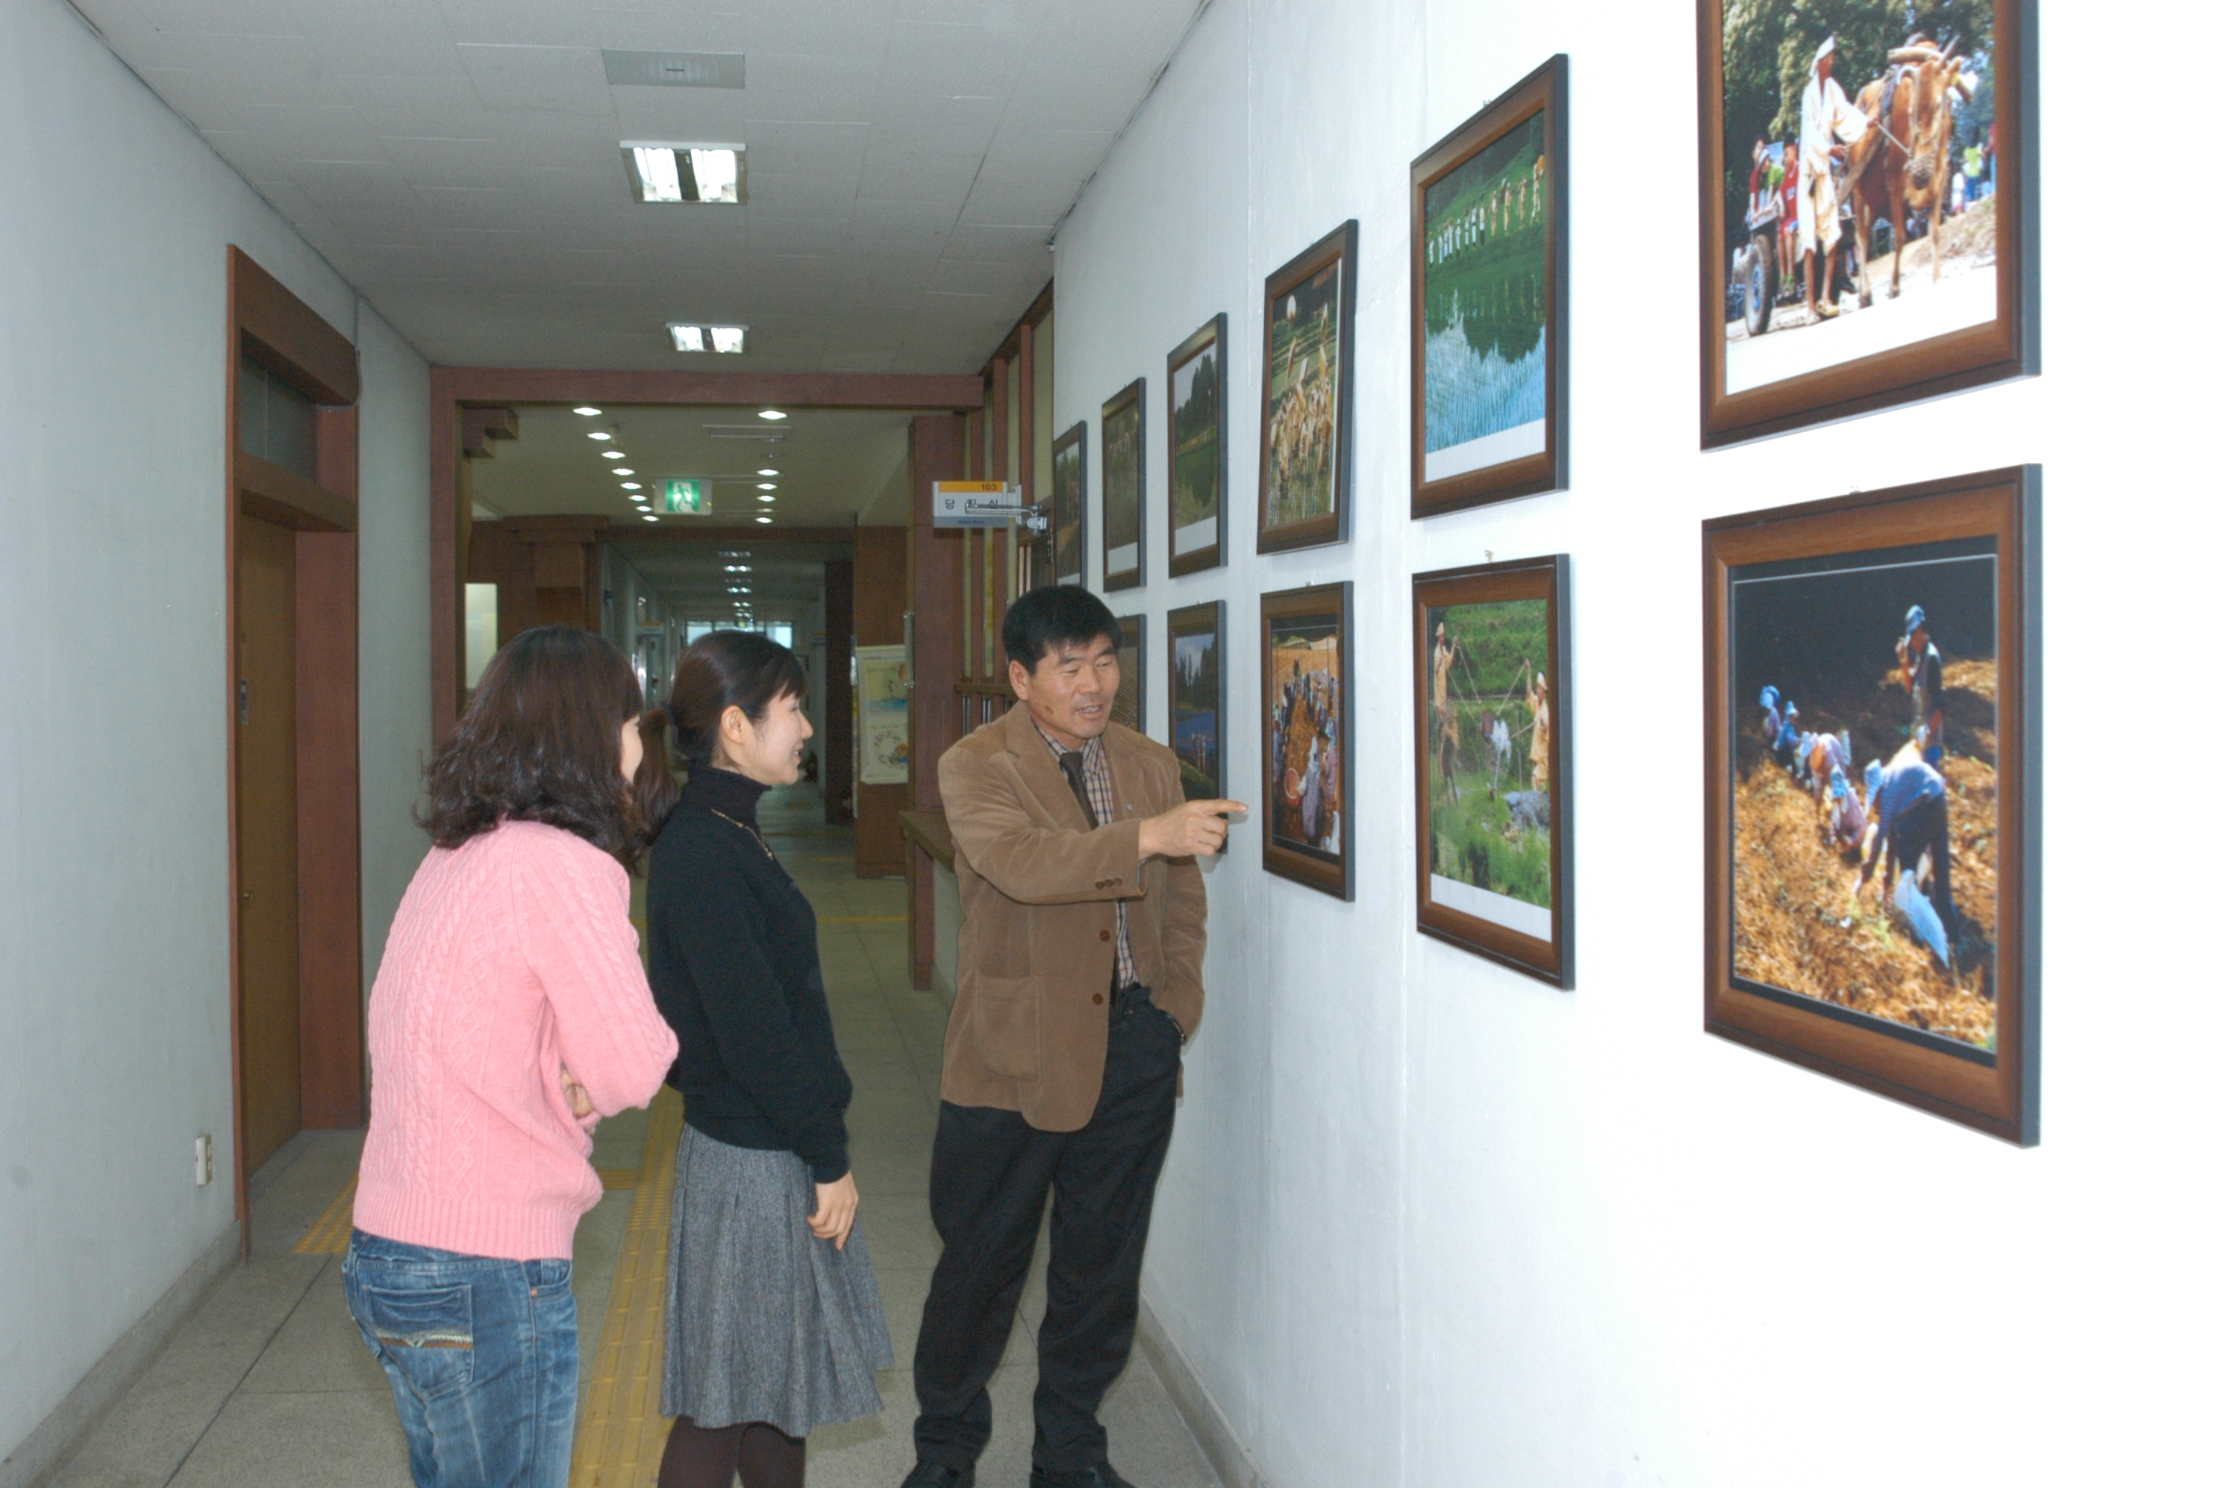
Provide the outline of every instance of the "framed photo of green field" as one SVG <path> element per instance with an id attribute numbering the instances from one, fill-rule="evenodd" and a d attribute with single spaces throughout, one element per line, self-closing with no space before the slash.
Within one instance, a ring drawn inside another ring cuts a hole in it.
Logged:
<path id="1" fill-rule="evenodd" d="M 1413 615 L 1417 839 L 1416 885 L 1418 930 L 1569 991 L 1573 985 L 1574 946 L 1568 556 L 1558 555 L 1415 575 Z"/>
<path id="2" fill-rule="evenodd" d="M 1111 705 L 1111 719 L 1138 732 L 1145 731 L 1145 676 L 1143 667 L 1145 615 L 1116 616 L 1120 633 L 1116 651 L 1120 672 L 1119 689 Z"/>
<path id="3" fill-rule="evenodd" d="M 1055 438 L 1052 445 L 1052 487 L 1050 498 L 1052 562 L 1052 583 L 1080 585 L 1084 581 L 1085 471 L 1086 424 L 1082 420 Z"/>
<path id="4" fill-rule="evenodd" d="M 1698 0 L 1702 446 L 1716 447 L 2039 372 L 2036 0 L 1822 0 L 1794 7 L 1753 0 Z"/>
<path id="5" fill-rule="evenodd" d="M 1145 502 L 1144 400 L 1145 380 L 1139 377 L 1103 405 L 1101 425 L 1101 458 L 1104 590 L 1108 592 L 1138 586 L 1144 581 Z"/>
<path id="6" fill-rule="evenodd" d="M 1168 612 L 1169 656 L 1169 743 L 1178 758 L 1185 799 L 1225 799 L 1224 602 L 1217 600 Z"/>
<path id="7" fill-rule="evenodd" d="M 1227 554 L 1227 362 L 1225 313 L 1219 313 L 1172 351 L 1167 359 L 1167 418 L 1169 577 L 1176 577 L 1224 565 Z"/>
<path id="8" fill-rule="evenodd" d="M 1567 481 L 1568 390 L 1567 229 L 1567 57 L 1559 53 L 1420 156 L 1411 167 L 1412 517 L 1419 518 L 1564 487 Z"/>
<path id="9" fill-rule="evenodd" d="M 1352 444 L 1353 323 L 1356 297 L 1358 222 L 1349 220 L 1270 275 L 1265 280 L 1257 551 L 1271 552 L 1345 542 L 1349 533 Z"/>
<path id="10" fill-rule="evenodd" d="M 2022 466 L 1705 522 L 1706 1031 L 2026 1146 L 2038 1140 L 2039 470 Z"/>
<path id="11" fill-rule="evenodd" d="M 1354 897 L 1354 844 L 1349 815 L 1354 788 L 1352 584 L 1342 582 L 1262 594 L 1260 635 L 1264 808 L 1261 814 L 1263 869 L 1350 902 Z"/>

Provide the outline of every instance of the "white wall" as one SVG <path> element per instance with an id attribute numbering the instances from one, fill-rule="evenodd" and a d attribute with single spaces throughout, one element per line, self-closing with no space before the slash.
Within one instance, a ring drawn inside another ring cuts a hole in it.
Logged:
<path id="1" fill-rule="evenodd" d="M 357 311 L 354 293 L 58 0 L 13 0 L 0 14 L 0 336 L 0 804 L 0 1452 L 15 1448 L 233 1220 L 226 873 L 225 507 L 226 245 L 236 243 L 347 334 Z M 366 574 L 399 586 L 410 614 L 386 614 L 387 593 L 368 593 L 365 628 L 368 905 L 385 907 L 399 889 L 395 750 L 425 731 L 425 364 L 368 315 L 365 418 Z M 192 1138 L 216 1134 L 221 1168 L 209 1187 L 191 1184 Z"/>
<path id="2" fill-rule="evenodd" d="M 2043 7 L 2045 376 L 1714 454 L 1698 449 L 1694 7 L 1649 0 L 1574 6 L 1504 0 L 1216 0 L 1058 239 L 1055 427 L 1085 418 L 1218 309 L 1231 320 L 1231 564 L 1113 598 L 1153 616 L 1149 652 L 1163 655 L 1165 610 L 1219 596 L 1229 601 L 1231 792 L 1257 802 L 1257 595 L 1310 582 L 1352 579 L 1358 619 L 1360 898 L 1349 906 L 1261 872 L 1256 823 L 1211 872 L 1210 998 L 1157 1216 L 1146 1294 L 1273 1485 L 1705 1485 L 2205 1480 L 2231 1463 L 2211 1424 L 2229 1415 L 2234 1308 L 2223 1115 L 2237 1000 L 2215 929 L 2231 875 L 2210 805 L 2223 699 L 2221 652 L 2235 478 L 2211 453 L 2235 319 L 2226 292 L 2189 293 L 2125 249 L 2127 209 L 2108 184 L 2136 177 L 2139 139 L 2079 96 L 2104 70 L 2106 26 L 2096 11 Z M 2031 460 L 2045 466 L 2043 1146 L 2025 1152 L 1702 1033 L 1700 522 L 1710 516 Z M 1563 995 L 1414 933 L 1407 576 L 1487 553 L 1574 555 L 1579 990 Z M 1407 167 L 1428 145 L 1557 50 L 1572 54 L 1572 490 L 1426 523 L 1407 519 Z M 1353 542 L 1269 558 L 1252 554 L 1260 286 L 1266 273 L 1349 216 L 1361 220 Z M 2127 11 L 2125 31 L 2221 56 L 2204 11 L 2156 0 Z M 2156 94 L 2160 139 L 2212 137 L 2202 101 L 2175 88 Z M 1153 479 L 1151 551 L 1164 551 L 1164 478 Z M 1148 468 L 1164 471 L 1163 419 L 1151 417 Z"/>

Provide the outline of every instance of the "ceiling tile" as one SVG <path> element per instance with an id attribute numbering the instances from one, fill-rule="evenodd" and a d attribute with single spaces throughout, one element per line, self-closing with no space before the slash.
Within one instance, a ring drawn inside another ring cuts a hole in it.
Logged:
<path id="1" fill-rule="evenodd" d="M 478 95 L 490 110 L 500 113 L 549 113 L 612 119 L 613 108 L 597 50 L 589 48 L 503 44 L 460 44 L 457 50 Z"/>
<path id="2" fill-rule="evenodd" d="M 376 142 L 384 154 L 414 187 L 443 186 L 486 186 L 523 174 L 500 140 L 429 137 L 386 137 Z"/>
<path id="3" fill-rule="evenodd" d="M 287 35 L 303 33 L 303 29 L 287 0 L 133 0 L 132 9 L 147 23 L 165 32 L 212 32 L 234 34 Z"/>
<path id="4" fill-rule="evenodd" d="M 436 0 L 456 43 L 491 43 L 594 48 L 598 45 L 587 7 L 581 0 Z"/>

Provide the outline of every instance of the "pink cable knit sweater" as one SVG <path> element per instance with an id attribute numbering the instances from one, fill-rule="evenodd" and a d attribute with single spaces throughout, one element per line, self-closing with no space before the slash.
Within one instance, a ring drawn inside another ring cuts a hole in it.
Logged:
<path id="1" fill-rule="evenodd" d="M 601 1196 L 601 1181 L 589 1164 L 591 1124 L 573 1118 L 559 1084 L 563 1063 L 604 1115 L 649 1103 L 675 1058 L 678 1044 L 652 999 L 629 918 L 629 877 L 612 858 L 570 832 L 538 823 L 508 822 L 454 850 L 432 848 L 413 878 L 392 925 L 369 1003 L 372 1107 L 353 1215 L 358 1229 L 393 1240 L 473 1255 L 526 1260 L 570 1257 L 576 1222 Z"/>

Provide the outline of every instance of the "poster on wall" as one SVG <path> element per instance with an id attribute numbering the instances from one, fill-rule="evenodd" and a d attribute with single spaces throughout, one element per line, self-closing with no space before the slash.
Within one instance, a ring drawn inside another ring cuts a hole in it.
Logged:
<path id="1" fill-rule="evenodd" d="M 2035 0 L 1858 0 L 1807 6 L 1766 5 L 1755 0 L 1698 0 L 1702 329 L 1702 444 L 1716 446 L 2037 372 Z"/>
<path id="2" fill-rule="evenodd" d="M 1111 719 L 1139 732 L 1144 730 L 1145 678 L 1143 668 L 1145 615 L 1117 616 L 1120 634 L 1116 650 L 1120 672 L 1119 689 L 1111 706 Z"/>
<path id="3" fill-rule="evenodd" d="M 905 784 L 910 778 L 910 726 L 907 647 L 901 645 L 856 647 L 858 714 L 858 783 L 866 785 Z"/>
<path id="4" fill-rule="evenodd" d="M 2025 466 L 1704 523 L 1706 643 L 1707 1030 L 2027 1146 L 2037 1135 L 2038 470 Z"/>
<path id="5" fill-rule="evenodd" d="M 1052 442 L 1052 489 L 1050 498 L 1053 583 L 1079 585 L 1084 579 L 1084 474 L 1086 421 L 1076 423 Z"/>
<path id="6" fill-rule="evenodd" d="M 1169 743 L 1178 758 L 1185 799 L 1225 799 L 1223 640 L 1226 605 L 1219 600 L 1169 611 Z"/>
<path id="7" fill-rule="evenodd" d="M 1353 329 L 1358 269 L 1358 222 L 1349 220 L 1266 278 L 1263 307 L 1263 379 L 1257 551 L 1270 552 L 1345 542 L 1349 532 Z"/>
<path id="8" fill-rule="evenodd" d="M 1138 378 L 1103 405 L 1101 424 L 1101 457 L 1104 590 L 1108 592 L 1139 586 L 1144 578 L 1143 552 L 1145 532 L 1144 473 L 1144 379 Z"/>
<path id="9" fill-rule="evenodd" d="M 1558 555 L 1416 575 L 1413 581 L 1417 929 L 1567 990 L 1573 986 L 1571 719 L 1568 632 L 1568 557 Z"/>
<path id="10" fill-rule="evenodd" d="M 1260 662 L 1263 706 L 1263 782 L 1267 807 L 1262 813 L 1263 868 L 1349 902 L 1354 898 L 1354 844 L 1349 812 L 1354 798 L 1351 582 L 1344 582 L 1261 595 Z"/>
<path id="11" fill-rule="evenodd" d="M 1167 363 L 1167 428 L 1169 577 L 1175 577 L 1224 565 L 1226 558 L 1227 522 L 1227 390 L 1226 314 L 1217 314 L 1170 353 Z"/>
<path id="12" fill-rule="evenodd" d="M 1561 488 L 1567 481 L 1567 58 L 1560 53 L 1415 160 L 1411 170 L 1413 426 L 1411 515 L 1417 518 Z"/>

